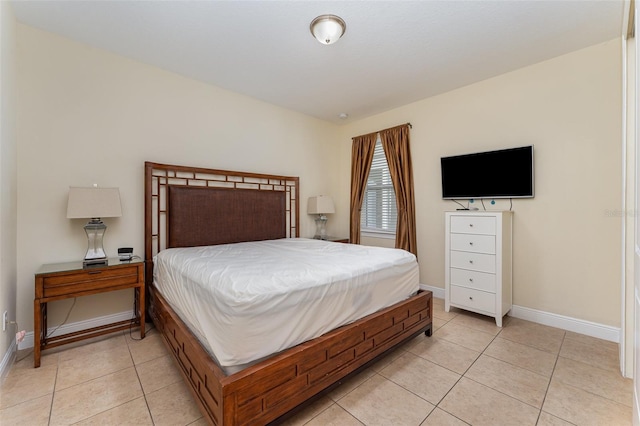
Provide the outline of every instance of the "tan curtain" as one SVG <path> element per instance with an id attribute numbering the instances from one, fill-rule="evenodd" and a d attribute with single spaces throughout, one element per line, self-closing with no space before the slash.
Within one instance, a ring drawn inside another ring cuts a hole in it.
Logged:
<path id="1" fill-rule="evenodd" d="M 406 250 L 417 256 L 416 224 L 414 190 L 409 138 L 409 124 L 380 131 L 381 142 L 386 156 L 395 193 L 397 206 L 397 226 L 395 247 Z"/>
<path id="2" fill-rule="evenodd" d="M 361 209 L 365 193 L 368 177 L 372 162 L 377 138 L 377 132 L 371 134 L 353 137 L 352 150 L 351 181 L 350 220 L 350 243 L 355 244 L 360 244 L 361 214 Z"/>

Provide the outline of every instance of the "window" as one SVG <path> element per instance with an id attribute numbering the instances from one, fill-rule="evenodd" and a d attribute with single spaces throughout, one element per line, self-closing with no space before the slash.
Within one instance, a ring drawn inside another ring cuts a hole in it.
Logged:
<path id="1" fill-rule="evenodd" d="M 397 213 L 396 199 L 386 157 L 381 142 L 379 135 L 375 147 L 374 154 L 365 192 L 361 213 L 361 230 L 365 233 L 379 233 L 396 234 Z"/>

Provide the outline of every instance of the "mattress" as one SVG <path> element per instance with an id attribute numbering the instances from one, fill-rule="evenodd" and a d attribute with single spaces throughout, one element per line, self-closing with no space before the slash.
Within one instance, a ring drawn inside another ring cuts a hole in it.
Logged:
<path id="1" fill-rule="evenodd" d="M 418 266 L 414 255 L 403 250 L 337 243 L 310 239 L 295 238 L 212 246 L 167 249 L 154 256 L 154 285 L 203 345 L 228 373 L 265 357 L 319 336 L 335 328 L 349 323 L 407 298 L 416 293 L 419 287 Z"/>

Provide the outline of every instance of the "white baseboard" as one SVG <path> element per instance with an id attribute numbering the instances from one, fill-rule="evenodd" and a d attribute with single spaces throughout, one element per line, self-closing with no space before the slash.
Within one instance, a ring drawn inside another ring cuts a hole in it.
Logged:
<path id="1" fill-rule="evenodd" d="M 10 368 L 14 362 L 16 355 L 16 343 L 14 339 L 2 359 L 2 361 L 0 364 L 0 384 L 4 382 L 4 380 L 10 369 Z"/>
<path id="2" fill-rule="evenodd" d="M 436 287 L 424 284 L 420 284 L 420 289 L 432 291 L 434 297 L 442 299 L 444 299 L 445 295 L 445 290 L 444 288 Z"/>
<path id="3" fill-rule="evenodd" d="M 47 332 L 51 337 L 83 330 L 116 322 L 128 320 L 133 318 L 133 314 L 131 310 L 129 311 L 113 314 L 63 325 L 56 330 L 56 327 L 49 327 Z M 19 350 L 30 348 L 34 346 L 34 335 L 33 331 L 26 333 L 24 340 L 19 345 Z"/>
<path id="4" fill-rule="evenodd" d="M 513 304 L 511 311 L 507 315 L 517 318 L 527 320 L 532 322 L 582 334 L 618 343 L 620 342 L 620 336 L 621 332 L 620 328 L 613 327 L 579 319 L 524 307 Z M 423 284 L 419 284 L 421 289 L 429 290 L 433 292 L 434 297 L 444 299 L 446 289 Z"/>
<path id="5" fill-rule="evenodd" d="M 515 305 L 510 310 L 509 316 L 530 321 L 537 323 L 562 329 L 618 343 L 620 342 L 620 328 L 604 325 L 588 321 L 551 313 Z"/>

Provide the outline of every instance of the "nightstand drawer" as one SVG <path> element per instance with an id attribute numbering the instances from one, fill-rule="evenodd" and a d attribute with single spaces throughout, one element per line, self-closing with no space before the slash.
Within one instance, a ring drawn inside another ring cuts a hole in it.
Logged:
<path id="1" fill-rule="evenodd" d="M 130 285 L 138 282 L 138 266 L 128 266 L 120 268 L 98 269 L 90 269 L 72 273 L 47 276 L 43 278 L 43 297 L 51 297 L 89 290 L 94 290 L 104 288 L 111 288 L 123 285 Z"/>
<path id="2" fill-rule="evenodd" d="M 485 217 L 461 215 L 459 216 L 451 216 L 450 221 L 450 233 L 466 233 L 475 234 L 496 235 L 496 220 L 492 217 Z"/>

